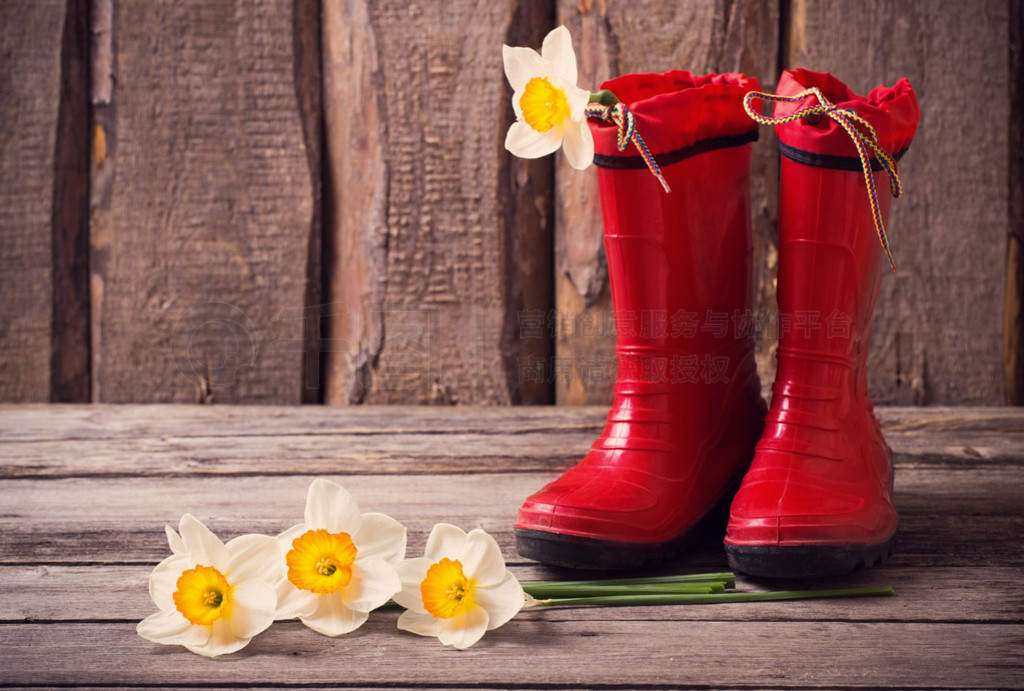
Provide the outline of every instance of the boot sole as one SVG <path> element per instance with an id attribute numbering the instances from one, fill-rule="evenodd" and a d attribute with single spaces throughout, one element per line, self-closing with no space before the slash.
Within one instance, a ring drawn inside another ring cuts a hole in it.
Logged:
<path id="1" fill-rule="evenodd" d="M 685 549 L 694 539 L 691 531 L 676 539 L 659 543 L 643 544 L 612 541 L 519 528 L 515 528 L 516 548 L 520 556 L 547 564 L 570 568 L 596 570 L 615 570 L 636 569 L 655 565 L 672 557 Z"/>
<path id="2" fill-rule="evenodd" d="M 724 545 L 730 569 L 752 576 L 776 578 L 814 578 L 843 575 L 878 565 L 891 556 L 895 540 L 894 535 L 886 541 L 865 545 L 814 545 L 792 546 L 764 545 Z"/>
<path id="3" fill-rule="evenodd" d="M 719 534 L 724 535 L 732 498 L 738 488 L 738 481 L 726 491 L 710 511 L 683 533 L 669 540 L 656 543 L 637 543 L 607 540 L 515 527 L 514 531 L 517 552 L 523 557 L 551 565 L 577 569 L 600 570 L 625 570 L 656 566 L 684 552 L 701 536 L 713 530 L 718 530 Z"/>

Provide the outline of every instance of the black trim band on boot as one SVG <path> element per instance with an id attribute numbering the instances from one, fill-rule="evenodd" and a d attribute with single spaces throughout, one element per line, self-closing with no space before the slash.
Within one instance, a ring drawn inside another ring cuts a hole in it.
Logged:
<path id="1" fill-rule="evenodd" d="M 669 166 L 691 157 L 714 150 L 741 146 L 757 140 L 759 136 L 759 130 L 755 129 L 740 135 L 726 135 L 700 140 L 689 146 L 663 153 L 652 155 L 659 167 Z M 642 156 L 637 155 L 623 156 L 615 156 L 599 154 L 595 154 L 593 163 L 599 167 L 624 170 L 646 169 L 647 165 Z"/>
<path id="2" fill-rule="evenodd" d="M 779 141 L 778 146 L 780 153 L 784 156 L 799 163 L 816 167 L 857 172 L 862 172 L 862 166 L 860 158 L 826 154 L 805 151 Z M 870 158 L 872 171 L 877 172 L 883 170 L 882 164 L 875 157 Z M 898 162 L 908 150 L 909 145 L 892 156 Z"/>

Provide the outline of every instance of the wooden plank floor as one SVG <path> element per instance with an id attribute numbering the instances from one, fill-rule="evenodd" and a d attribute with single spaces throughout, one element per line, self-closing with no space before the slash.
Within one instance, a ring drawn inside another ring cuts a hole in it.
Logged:
<path id="1" fill-rule="evenodd" d="M 514 552 L 511 526 L 520 500 L 583 454 L 603 424 L 603 408 L 322 408 L 324 407 L 0 406 L 0 686 L 81 687 L 140 686 L 177 687 L 516 688 L 1024 688 L 1024 410 L 1001 408 L 891 408 L 878 410 L 897 461 L 896 501 L 902 520 L 898 552 L 885 567 L 826 582 L 830 585 L 893 585 L 894 598 L 694 606 L 536 610 L 523 613 L 467 651 L 444 650 L 437 641 L 396 631 L 397 611 L 375 612 L 365 627 L 350 636 L 328 640 L 293 622 L 276 624 L 240 653 L 215 661 L 144 641 L 135 634 L 135 623 L 154 611 L 145 587 L 151 567 L 168 553 L 162 527 L 191 511 L 225 540 L 243 532 L 277 533 L 301 519 L 306 488 L 313 477 L 327 476 L 350 487 L 364 510 L 385 511 L 409 526 L 409 556 L 419 554 L 435 521 L 486 529 L 497 538 L 513 571 L 523 580 L 578 576 L 524 561 Z M 693 550 L 656 573 L 726 570 L 719 537 L 711 535 Z M 762 589 L 781 584 L 740 578 L 740 589 Z"/>

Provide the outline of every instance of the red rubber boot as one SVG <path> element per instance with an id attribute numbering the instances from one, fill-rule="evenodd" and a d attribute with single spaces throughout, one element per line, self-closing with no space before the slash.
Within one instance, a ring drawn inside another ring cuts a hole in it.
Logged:
<path id="1" fill-rule="evenodd" d="M 616 147 L 618 128 L 592 122 L 617 335 L 618 374 L 614 401 L 603 433 L 580 463 L 524 501 L 515 528 L 518 552 L 525 557 L 563 566 L 600 569 L 627 568 L 663 560 L 678 551 L 702 517 L 737 486 L 752 457 L 766 414 L 755 365 L 753 335 L 735 329 L 735 319 L 751 316 L 750 160 L 757 131 L 741 107 L 744 94 L 758 88 L 756 81 L 739 74 L 693 76 L 687 71 L 629 75 L 604 83 L 634 113 L 636 128 L 657 160 L 672 192 L 666 194 L 633 144 L 622 153 Z"/>
<path id="2" fill-rule="evenodd" d="M 732 504 L 725 545 L 731 568 L 751 575 L 794 578 L 835 575 L 874 565 L 890 554 L 899 520 L 892 503 L 892 454 L 884 439 L 867 392 L 866 364 L 874 310 L 883 266 L 884 225 L 889 212 L 888 173 L 880 169 L 878 153 L 871 161 L 877 196 L 878 220 L 874 217 L 860 157 L 850 134 L 828 113 L 799 118 L 777 126 L 782 157 L 780 191 L 778 296 L 781 332 L 772 403 L 755 458 Z M 774 121 L 790 119 L 795 112 L 820 105 L 816 95 L 795 99 L 813 86 L 838 108 L 851 109 L 874 129 L 880 149 L 897 158 L 910 143 L 920 116 L 915 95 L 906 79 L 861 98 L 829 74 L 798 70 L 782 74 L 777 95 L 795 101 L 776 103 Z M 868 129 L 853 123 L 859 133 Z"/>

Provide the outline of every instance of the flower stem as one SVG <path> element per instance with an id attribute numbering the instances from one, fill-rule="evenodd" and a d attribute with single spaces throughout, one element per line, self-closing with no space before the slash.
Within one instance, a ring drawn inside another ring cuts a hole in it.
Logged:
<path id="1" fill-rule="evenodd" d="M 555 598 L 537 601 L 539 605 L 554 606 L 571 606 L 592 605 L 615 606 L 659 605 L 705 604 L 737 602 L 756 602 L 790 600 L 868 596 L 886 596 L 895 595 L 892 587 L 867 587 L 863 588 L 829 589 L 825 590 L 744 592 L 693 594 L 672 593 L 633 595 L 616 595 L 592 597 Z"/>
<path id="2" fill-rule="evenodd" d="M 553 583 L 545 585 L 526 583 L 522 584 L 524 590 L 532 596 L 540 599 L 553 598 L 577 598 L 582 597 L 657 594 L 705 594 L 725 592 L 725 582 L 718 581 L 705 583 L 621 584 L 565 584 Z"/>
<path id="3" fill-rule="evenodd" d="M 731 572 L 717 572 L 710 573 L 617 579 L 608 579 L 565 581 L 544 581 L 524 582 L 522 587 L 545 586 L 555 585 L 569 588 L 577 586 L 600 585 L 642 585 L 721 582 L 728 588 L 735 588 L 735 575 Z"/>
<path id="4" fill-rule="evenodd" d="M 589 103 L 599 103 L 605 106 L 612 106 L 619 102 L 619 100 L 615 94 L 609 90 L 602 90 L 600 91 L 591 93 L 589 99 Z"/>

